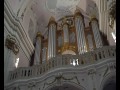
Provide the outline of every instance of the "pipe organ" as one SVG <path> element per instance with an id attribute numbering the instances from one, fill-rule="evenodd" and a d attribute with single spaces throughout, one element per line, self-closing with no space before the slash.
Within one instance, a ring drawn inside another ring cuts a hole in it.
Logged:
<path id="1" fill-rule="evenodd" d="M 89 27 L 85 27 L 84 18 L 84 17 L 81 12 L 77 9 L 75 10 L 75 14 L 70 16 L 66 16 L 62 18 L 57 21 L 56 22 L 54 17 L 51 17 L 48 24 L 48 35 L 47 39 L 43 39 L 41 43 L 41 40 L 39 45 L 38 45 L 36 50 L 39 51 L 38 54 L 39 57 L 35 56 L 36 60 L 37 58 L 36 62 L 41 63 L 50 59 L 56 56 L 56 55 L 67 54 L 74 54 L 72 55 L 78 54 L 82 54 L 89 51 L 93 51 L 96 48 L 98 48 L 102 46 L 102 41 L 99 30 L 98 23 L 97 19 L 95 17 L 90 20 Z"/>

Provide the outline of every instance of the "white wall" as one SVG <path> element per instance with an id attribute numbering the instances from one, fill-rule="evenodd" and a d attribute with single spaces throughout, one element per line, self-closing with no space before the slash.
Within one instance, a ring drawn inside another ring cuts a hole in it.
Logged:
<path id="1" fill-rule="evenodd" d="M 24 14 L 24 17 L 22 23 L 23 26 L 26 31 L 26 32 L 28 35 L 29 37 L 29 34 L 28 33 L 30 20 L 32 20 L 33 24 L 33 29 L 32 33 L 33 35 L 33 39 L 34 39 L 36 35 L 36 32 L 37 28 L 36 30 L 37 24 L 36 15 L 34 13 L 31 9 L 31 3 L 27 8 Z"/>
<path id="2" fill-rule="evenodd" d="M 30 19 L 33 21 L 34 25 L 34 29 L 32 33 L 33 33 L 34 37 L 32 38 L 35 38 L 36 34 L 35 36 L 36 32 L 35 34 L 36 30 L 36 17 L 34 13 L 31 9 L 32 3 L 33 5 L 33 0 L 7 0 L 10 6 L 15 14 L 16 16 L 17 14 L 19 18 L 21 18 L 21 23 L 23 27 L 24 28 L 26 33 L 28 34 L 29 26 Z M 20 17 L 22 17 L 23 14 L 23 19 Z"/>
<path id="3" fill-rule="evenodd" d="M 18 24 L 18 22 L 14 20 L 17 20 L 13 18 L 17 18 L 12 16 L 16 16 L 16 14 L 17 8 L 15 8 L 21 6 L 18 4 L 18 0 L 6 0 L 4 3 L 4 8 L 5 6 L 4 13 L 4 17 L 5 15 L 4 20 L 4 75 L 5 75 L 4 79 L 4 83 L 5 83 L 8 77 L 7 76 L 9 73 L 8 72 L 15 69 L 15 62 L 16 58 L 20 57 L 18 58 L 20 58 L 19 62 L 18 67 L 25 67 L 29 66 L 29 62 L 30 56 L 34 48 L 30 41 L 29 42 L 29 38 L 25 35 L 28 34 L 28 28 L 24 28 L 23 30 L 21 24 Z M 6 36 L 9 34 L 10 36 L 15 38 L 17 43 L 18 43 L 19 48 L 19 52 L 18 55 L 15 55 L 12 50 L 9 50 L 5 45 Z M 32 16 L 33 13 L 31 12 L 27 14 L 29 16 L 28 20 L 30 19 L 31 16 L 32 18 L 32 19 L 35 25 L 35 27 L 34 27 L 36 31 L 36 21 L 34 17 L 36 16 Z M 29 20 L 28 22 L 28 23 L 24 22 L 25 23 L 21 22 L 23 26 L 24 27 L 29 24 L 29 22 Z M 15 23 L 14 25 L 15 22 L 18 26 L 15 27 Z M 7 8 L 12 8 L 12 10 L 10 9 Z M 23 0 L 21 1 L 26 1 L 24 0 Z M 26 19 L 23 20 L 26 21 Z M 10 10 L 12 11 L 9 11 Z"/>
<path id="4" fill-rule="evenodd" d="M 19 52 L 19 53 L 17 57 L 18 58 L 19 58 L 18 68 L 19 67 L 28 67 L 29 65 L 29 61 L 25 55 L 22 49 L 20 47 Z"/>

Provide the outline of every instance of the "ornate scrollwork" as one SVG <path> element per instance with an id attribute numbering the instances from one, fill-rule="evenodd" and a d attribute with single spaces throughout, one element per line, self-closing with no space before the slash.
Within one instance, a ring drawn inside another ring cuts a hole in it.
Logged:
<path id="1" fill-rule="evenodd" d="M 88 75 L 96 74 L 96 73 L 95 69 L 91 69 L 88 71 Z"/>
<path id="2" fill-rule="evenodd" d="M 9 49 L 13 51 L 15 55 L 17 55 L 19 51 L 19 48 L 17 44 L 16 45 L 16 40 L 8 35 L 6 39 L 5 46 Z"/>
<path id="3" fill-rule="evenodd" d="M 70 81 L 71 80 L 76 79 L 78 84 L 80 84 L 79 80 L 78 80 L 77 76 L 72 76 L 74 77 L 68 78 L 64 77 L 62 73 L 57 73 L 59 74 L 55 75 L 55 77 L 53 81 L 48 83 L 46 81 L 44 84 L 43 88 L 45 88 L 45 85 L 50 85 L 54 83 L 54 82 L 58 82 L 56 84 L 57 86 L 61 86 L 62 84 L 62 80 Z"/>

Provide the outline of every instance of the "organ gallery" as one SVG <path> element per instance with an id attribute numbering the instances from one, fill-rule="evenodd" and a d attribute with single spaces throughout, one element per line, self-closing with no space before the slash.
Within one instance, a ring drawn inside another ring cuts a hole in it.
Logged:
<path id="1" fill-rule="evenodd" d="M 116 0 L 4 0 L 4 90 L 116 90 Z"/>
<path id="2" fill-rule="evenodd" d="M 49 59 L 58 55 L 69 54 L 75 55 L 79 54 L 83 54 L 90 51 L 93 51 L 94 49 L 102 47 L 103 45 L 102 39 L 100 34 L 98 21 L 96 17 L 95 16 L 91 16 L 91 18 L 89 22 L 89 27 L 85 27 L 84 17 L 78 8 L 77 10 L 76 8 L 74 15 L 69 16 L 65 16 L 60 19 L 57 22 L 54 17 L 50 17 L 48 24 L 48 38 L 44 39 L 40 32 L 38 32 L 36 38 L 37 38 L 36 45 L 35 59 L 34 64 L 42 64 L 42 62 L 49 60 Z M 38 54 L 39 57 L 38 58 L 36 54 Z"/>

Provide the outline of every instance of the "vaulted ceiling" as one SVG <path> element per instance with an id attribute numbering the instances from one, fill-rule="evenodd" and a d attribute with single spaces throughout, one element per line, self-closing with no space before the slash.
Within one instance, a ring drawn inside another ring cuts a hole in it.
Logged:
<path id="1" fill-rule="evenodd" d="M 32 7 L 33 10 L 37 17 L 39 29 L 43 35 L 44 35 L 47 30 L 46 26 L 47 26 L 49 19 L 51 16 L 55 17 L 56 21 L 64 16 L 69 15 L 73 15 L 77 5 L 78 8 L 79 6 L 79 8 L 84 16 L 85 16 L 85 18 L 86 28 L 88 25 L 88 21 L 90 17 L 90 16 L 94 14 L 98 19 L 98 9 L 96 3 L 97 0 L 34 0 L 34 2 L 31 7 Z"/>
<path id="2" fill-rule="evenodd" d="M 97 1 L 99 0 L 8 0 L 9 3 L 10 1 L 11 7 L 13 7 L 14 10 L 15 8 L 17 13 L 21 7 L 22 10 L 22 7 L 23 5 L 25 9 L 27 6 L 31 6 L 29 8 L 32 10 L 35 15 L 37 20 L 37 24 L 40 32 L 44 35 L 46 34 L 47 29 L 46 25 L 47 26 L 49 19 L 51 16 L 55 17 L 56 21 L 62 17 L 68 15 L 73 15 L 77 5 L 77 8 L 78 6 L 81 12 L 84 15 L 85 23 L 86 28 L 89 24 L 88 23 L 91 15 L 95 15 L 98 19 L 98 8 Z M 17 7 L 20 7 L 18 10 L 17 11 Z M 26 5 L 23 4 L 27 3 L 26 4 Z M 21 4 L 18 4 L 19 3 Z M 24 10 L 23 11 L 24 13 Z"/>

